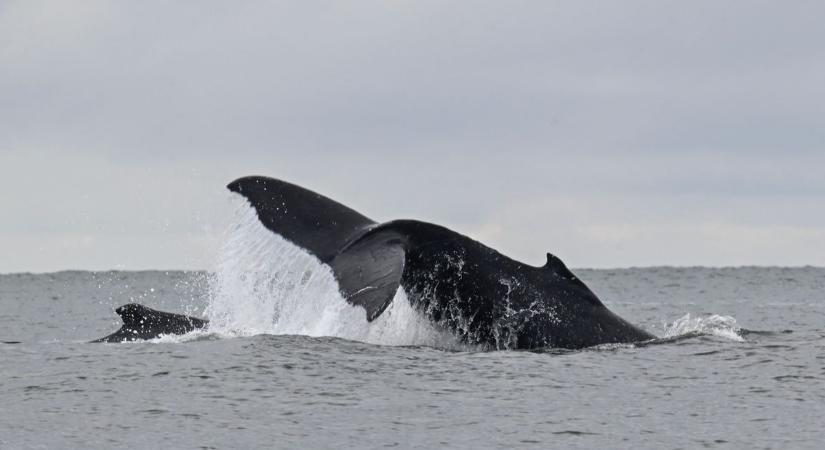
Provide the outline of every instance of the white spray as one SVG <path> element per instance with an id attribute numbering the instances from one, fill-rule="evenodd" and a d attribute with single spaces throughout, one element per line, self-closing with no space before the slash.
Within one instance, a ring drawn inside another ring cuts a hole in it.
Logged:
<path id="1" fill-rule="evenodd" d="M 227 232 L 216 270 L 209 280 L 210 298 L 205 314 L 210 320 L 210 332 L 232 336 L 245 336 L 261 334 L 296 334 L 312 336 L 332 336 L 376 344 L 393 345 L 423 345 L 441 348 L 463 348 L 451 334 L 438 328 L 412 308 L 403 290 L 399 289 L 387 310 L 372 322 L 367 322 L 364 309 L 350 305 L 341 296 L 330 268 L 302 249 L 265 228 L 259 221 L 253 209 L 245 203 L 236 212 L 237 219 Z"/>
<path id="2" fill-rule="evenodd" d="M 716 336 L 740 342 L 745 342 L 739 333 L 741 330 L 734 317 L 713 314 L 703 317 L 692 317 L 689 313 L 669 324 L 664 324 L 665 332 L 664 338 L 670 338 L 693 333 L 697 333 Z"/>

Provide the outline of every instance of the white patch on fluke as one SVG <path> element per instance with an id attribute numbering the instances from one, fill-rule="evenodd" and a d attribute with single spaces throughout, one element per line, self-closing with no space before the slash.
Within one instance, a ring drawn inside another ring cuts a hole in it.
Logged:
<path id="1" fill-rule="evenodd" d="M 389 307 L 372 322 L 367 322 L 365 309 L 348 304 L 339 293 L 338 285 L 330 268 L 304 250 L 265 228 L 259 221 L 253 209 L 245 203 L 237 212 L 237 222 L 230 227 L 221 250 L 216 270 L 209 280 L 210 298 L 205 314 L 210 321 L 208 332 L 228 336 L 246 336 L 262 334 L 295 334 L 313 336 L 332 336 L 376 344 L 393 345 L 423 345 L 441 348 L 463 348 L 452 335 L 438 328 L 412 308 L 403 290 L 399 289 Z"/>

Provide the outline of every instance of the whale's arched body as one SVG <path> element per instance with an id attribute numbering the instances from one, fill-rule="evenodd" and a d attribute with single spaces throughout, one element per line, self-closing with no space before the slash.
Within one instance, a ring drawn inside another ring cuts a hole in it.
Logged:
<path id="1" fill-rule="evenodd" d="M 579 348 L 611 343 L 627 343 L 649 340 L 655 337 L 620 318 L 605 307 L 593 292 L 556 257 L 548 253 L 546 265 L 539 267 L 530 266 L 514 260 L 472 239 L 441 226 L 414 220 L 398 220 L 379 224 L 354 210 L 314 192 L 280 180 L 258 176 L 242 177 L 229 184 L 228 189 L 245 197 L 255 210 L 260 221 L 266 228 L 304 249 L 332 268 L 342 295 L 351 304 L 364 307 L 369 321 L 379 316 L 393 299 L 399 287 L 404 289 L 412 305 L 429 319 L 451 331 L 464 342 L 500 349 L 509 348 L 527 349 L 544 347 Z"/>

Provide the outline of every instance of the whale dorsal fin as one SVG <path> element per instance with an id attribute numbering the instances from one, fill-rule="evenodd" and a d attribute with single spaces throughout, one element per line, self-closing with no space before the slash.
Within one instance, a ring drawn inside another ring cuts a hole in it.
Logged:
<path id="1" fill-rule="evenodd" d="M 546 255 L 547 257 L 547 261 L 543 268 L 543 269 L 551 271 L 561 277 L 570 280 L 577 280 L 577 278 L 566 266 L 561 259 L 554 255 L 548 252 Z"/>
<path id="2" fill-rule="evenodd" d="M 345 244 L 375 222 L 359 213 L 326 197 L 298 186 L 276 179 L 259 176 L 249 176 L 235 180 L 226 187 L 230 190 L 244 196 L 255 210 L 260 221 L 265 227 L 306 250 L 327 264 L 341 249 Z"/>

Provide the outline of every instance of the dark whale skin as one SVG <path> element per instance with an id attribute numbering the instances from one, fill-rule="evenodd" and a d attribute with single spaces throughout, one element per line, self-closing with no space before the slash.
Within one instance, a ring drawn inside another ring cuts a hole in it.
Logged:
<path id="1" fill-rule="evenodd" d="M 164 335 L 182 335 L 204 327 L 208 324 L 207 320 L 155 310 L 139 304 L 131 303 L 117 308 L 116 313 L 121 317 L 123 324 L 119 330 L 105 337 L 92 341 L 110 343 L 154 339 Z"/>
<path id="2" fill-rule="evenodd" d="M 276 179 L 259 176 L 249 176 L 233 181 L 227 188 L 247 198 L 264 227 L 306 250 L 332 269 L 343 297 L 351 304 L 364 307 L 370 322 L 379 316 L 393 299 L 398 288 L 403 288 L 412 306 L 432 321 L 451 331 L 464 342 L 494 349 L 528 349 L 551 348 L 577 349 L 604 344 L 631 343 L 652 340 L 655 336 L 629 323 L 606 308 L 594 293 L 555 256 L 548 252 L 545 266 L 534 267 L 512 259 L 466 236 L 441 226 L 414 220 L 397 220 L 380 224 L 345 206 L 310 190 Z"/>

